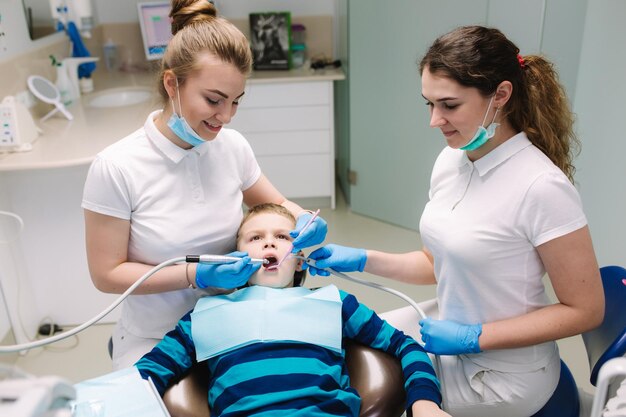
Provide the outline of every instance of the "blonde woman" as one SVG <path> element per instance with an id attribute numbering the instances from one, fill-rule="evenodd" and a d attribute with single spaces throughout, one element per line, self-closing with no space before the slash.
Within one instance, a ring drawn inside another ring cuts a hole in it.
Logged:
<path id="1" fill-rule="evenodd" d="M 158 86 L 164 108 L 150 114 L 143 127 L 102 151 L 93 162 L 86 181 L 82 205 L 85 215 L 87 255 L 92 281 L 99 290 L 111 293 L 122 293 L 153 266 L 171 258 L 188 254 L 230 254 L 242 258 L 237 263 L 222 265 L 175 265 L 162 269 L 143 284 L 125 301 L 120 319 L 113 334 L 113 364 L 115 369 L 131 365 L 152 348 L 204 292 L 197 289 L 234 288 L 243 285 L 261 265 L 252 263 L 246 253 L 236 251 L 235 234 L 243 216 L 242 203 L 248 206 L 269 202 L 283 205 L 299 220 L 293 233 L 295 250 L 323 242 L 327 229 L 326 222 L 318 217 L 302 234 L 297 233 L 312 215 L 284 197 L 262 173 L 249 144 L 241 134 L 225 127 L 237 111 L 253 63 L 248 40 L 234 25 L 217 15 L 214 6 L 206 0 L 173 0 L 170 16 L 173 36 L 164 54 Z"/>

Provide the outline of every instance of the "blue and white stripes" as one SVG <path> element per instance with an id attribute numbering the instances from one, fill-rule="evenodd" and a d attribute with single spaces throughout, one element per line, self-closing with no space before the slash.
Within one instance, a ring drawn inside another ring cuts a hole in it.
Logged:
<path id="1" fill-rule="evenodd" d="M 249 345 L 206 361 L 210 374 L 208 401 L 213 416 L 283 416 L 359 416 L 360 400 L 357 392 L 350 387 L 344 355 L 316 345 L 293 342 L 268 342 Z M 441 400 L 438 382 L 428 356 L 414 340 L 388 325 L 371 310 L 357 301 L 355 297 L 340 291 L 342 300 L 343 337 L 387 352 L 400 359 L 405 377 L 405 386 L 407 393 L 407 407 L 419 399 L 427 399 L 439 404 Z M 191 335 L 190 314 L 187 314 L 171 332 L 149 353 L 135 364 L 143 378 L 151 377 L 162 396 L 167 387 L 182 377 L 194 363 L 195 349 Z"/>

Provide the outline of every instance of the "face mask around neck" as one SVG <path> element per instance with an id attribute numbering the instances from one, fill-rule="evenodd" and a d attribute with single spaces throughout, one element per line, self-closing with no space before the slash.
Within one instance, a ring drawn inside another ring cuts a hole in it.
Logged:
<path id="1" fill-rule="evenodd" d="M 467 144 L 460 148 L 462 150 L 469 151 L 477 149 L 483 145 L 491 138 L 495 135 L 495 131 L 499 124 L 500 123 L 494 123 L 499 110 L 499 108 L 497 108 L 491 123 L 486 129 L 484 125 L 492 103 L 494 96 L 492 96 L 490 100 L 489 104 L 482 123 L 478 128 L 475 134 L 471 140 Z"/>
<path id="2" fill-rule="evenodd" d="M 168 120 L 167 125 L 180 139 L 193 146 L 197 146 L 202 144 L 206 141 L 196 133 L 191 127 L 182 115 L 182 109 L 178 84 L 178 80 L 176 81 L 178 104 L 179 102 L 180 117 L 176 112 L 174 100 L 172 98 L 172 114 Z"/>

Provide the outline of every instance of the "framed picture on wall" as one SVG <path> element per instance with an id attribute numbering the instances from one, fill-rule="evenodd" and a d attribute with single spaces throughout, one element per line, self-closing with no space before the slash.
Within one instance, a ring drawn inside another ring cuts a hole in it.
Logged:
<path id="1" fill-rule="evenodd" d="M 249 15 L 251 46 L 253 54 L 255 70 L 289 70 L 291 59 L 290 53 L 291 29 L 291 17 L 290 12 L 264 12 L 262 13 L 250 13 Z"/>

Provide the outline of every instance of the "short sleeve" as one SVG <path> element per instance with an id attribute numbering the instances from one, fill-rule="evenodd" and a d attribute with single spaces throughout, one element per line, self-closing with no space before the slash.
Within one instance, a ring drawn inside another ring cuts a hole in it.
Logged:
<path id="1" fill-rule="evenodd" d="M 540 176 L 532 183 L 522 204 L 520 212 L 520 217 L 524 231 L 530 242 L 536 247 L 544 243 L 582 228 L 588 223 L 582 207 L 582 203 L 578 192 L 565 176 L 560 173 L 548 173 Z"/>
<path id="2" fill-rule="evenodd" d="M 261 169 L 250 145 L 243 135 L 240 135 L 242 140 L 241 158 L 242 168 L 242 191 L 246 190 L 255 184 L 261 176 Z"/>
<path id="3" fill-rule="evenodd" d="M 131 198 L 131 192 L 123 172 L 120 168 L 98 155 L 92 163 L 88 172 L 83 192 L 82 208 L 98 213 L 129 220 L 131 216 L 132 207 Z"/>

